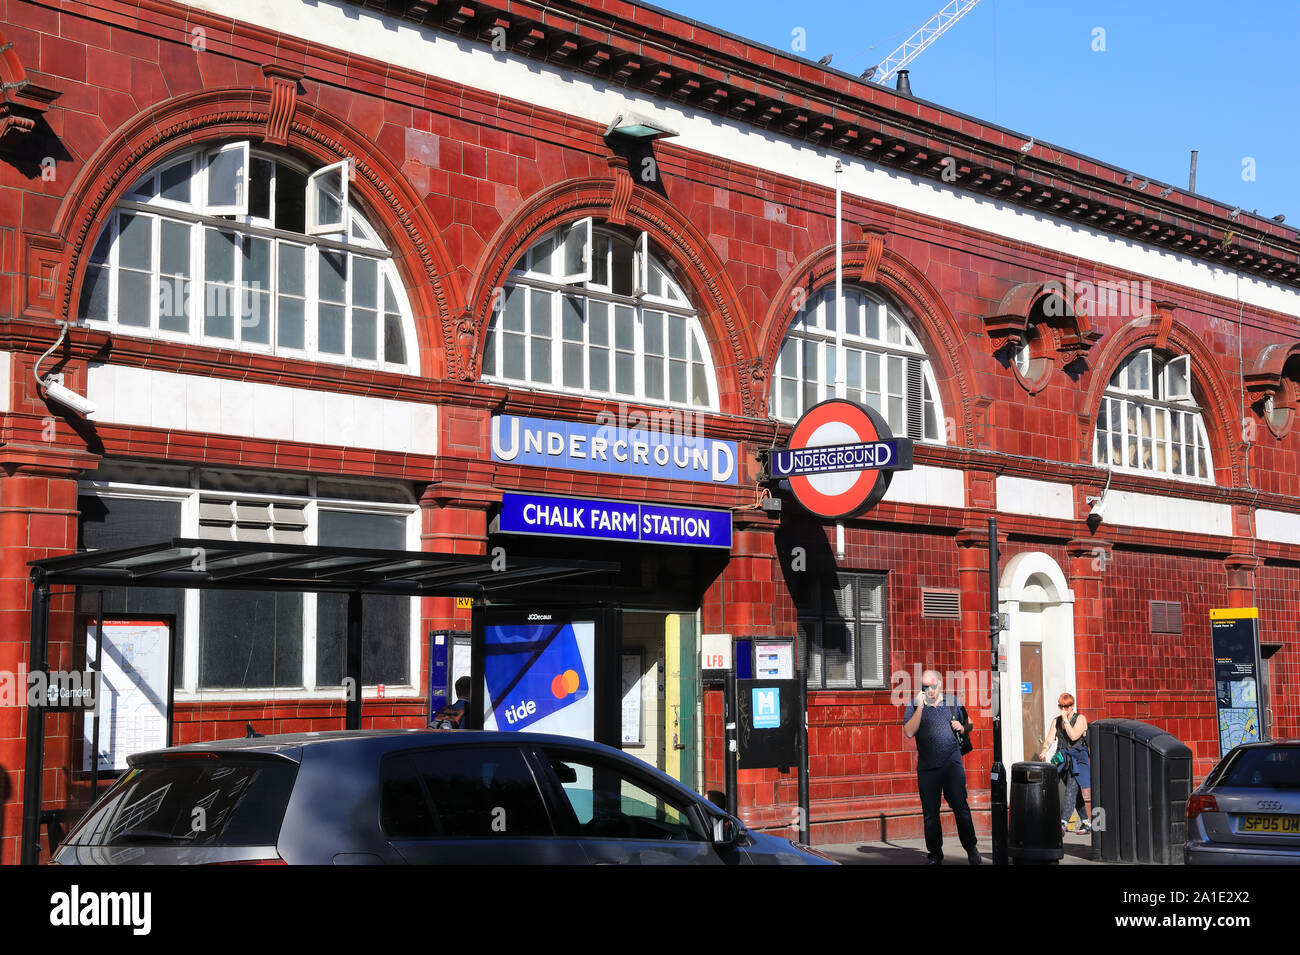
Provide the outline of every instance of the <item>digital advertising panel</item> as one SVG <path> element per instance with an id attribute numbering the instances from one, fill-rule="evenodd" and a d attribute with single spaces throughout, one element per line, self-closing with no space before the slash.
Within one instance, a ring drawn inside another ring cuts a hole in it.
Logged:
<path id="1" fill-rule="evenodd" d="M 487 622 L 484 637 L 485 729 L 545 733 L 595 739 L 595 717 L 594 698 L 596 621 L 592 619 L 569 619 L 556 614 L 532 613 L 523 621 Z"/>

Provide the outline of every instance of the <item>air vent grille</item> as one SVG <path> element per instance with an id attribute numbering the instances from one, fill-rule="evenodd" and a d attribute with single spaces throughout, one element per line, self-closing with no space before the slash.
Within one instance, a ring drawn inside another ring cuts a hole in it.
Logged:
<path id="1" fill-rule="evenodd" d="M 940 589 L 922 589 L 922 617 L 928 619 L 960 619 L 960 595 L 958 590 Z"/>

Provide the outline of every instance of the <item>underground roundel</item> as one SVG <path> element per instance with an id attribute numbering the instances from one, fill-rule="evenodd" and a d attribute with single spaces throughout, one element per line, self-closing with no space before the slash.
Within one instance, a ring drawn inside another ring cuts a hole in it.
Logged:
<path id="1" fill-rule="evenodd" d="M 805 509 L 822 518 L 834 520 L 851 517 L 874 506 L 888 489 L 892 472 L 912 468 L 912 440 L 905 438 L 895 438 L 881 415 L 872 408 L 842 399 L 829 399 L 810 408 L 793 428 L 788 448 L 774 451 L 770 463 L 771 478 L 787 480 L 796 498 Z"/>

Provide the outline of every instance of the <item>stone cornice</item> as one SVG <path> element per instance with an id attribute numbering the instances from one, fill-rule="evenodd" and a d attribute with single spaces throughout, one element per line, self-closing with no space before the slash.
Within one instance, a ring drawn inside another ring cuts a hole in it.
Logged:
<path id="1" fill-rule="evenodd" d="M 1179 189 L 1169 188 L 1114 167 L 914 98 L 660 10 L 618 0 L 456 0 L 350 0 L 356 5 L 487 44 L 504 39 L 506 51 L 653 96 L 721 115 L 778 134 L 1085 225 L 1294 287 L 1300 287 L 1300 247 L 1295 230 Z"/>

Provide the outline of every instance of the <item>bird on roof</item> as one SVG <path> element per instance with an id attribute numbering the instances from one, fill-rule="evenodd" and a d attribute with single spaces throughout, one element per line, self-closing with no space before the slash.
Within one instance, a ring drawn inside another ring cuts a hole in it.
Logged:
<path id="1" fill-rule="evenodd" d="M 833 56 L 833 54 L 827 54 L 818 61 L 818 65 L 822 66 L 826 66 L 830 64 Z"/>

